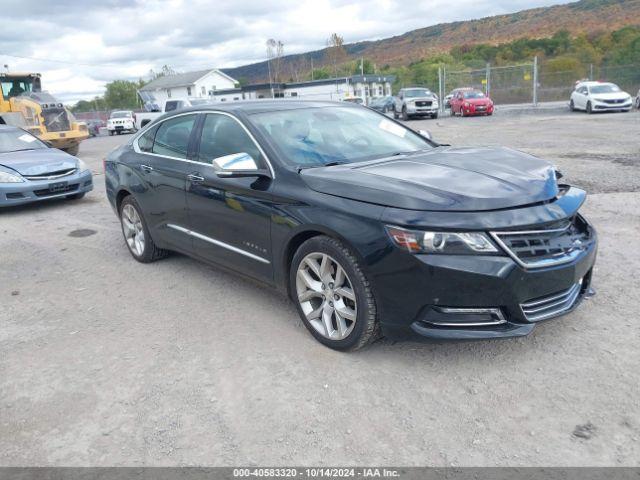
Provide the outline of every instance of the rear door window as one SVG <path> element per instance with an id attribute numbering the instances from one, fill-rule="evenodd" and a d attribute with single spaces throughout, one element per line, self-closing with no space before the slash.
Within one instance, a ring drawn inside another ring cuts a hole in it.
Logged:
<path id="1" fill-rule="evenodd" d="M 188 150 L 189 140 L 197 117 L 196 113 L 191 115 L 182 115 L 167 120 L 158 125 L 152 149 L 152 153 L 179 159 L 186 159 Z"/>
<path id="2" fill-rule="evenodd" d="M 138 141 L 137 141 L 140 151 L 149 153 L 152 152 L 153 145 L 156 132 L 158 127 L 157 126 L 151 128 L 139 137 Z"/>

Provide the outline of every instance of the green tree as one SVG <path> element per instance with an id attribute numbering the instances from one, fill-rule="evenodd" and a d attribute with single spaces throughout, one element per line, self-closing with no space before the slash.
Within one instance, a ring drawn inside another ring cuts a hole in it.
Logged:
<path id="1" fill-rule="evenodd" d="M 106 85 L 106 91 L 104 97 L 105 102 L 108 109 L 135 109 L 139 104 L 137 90 L 143 86 L 144 82 L 141 81 L 135 82 L 124 80 L 116 80 Z"/>

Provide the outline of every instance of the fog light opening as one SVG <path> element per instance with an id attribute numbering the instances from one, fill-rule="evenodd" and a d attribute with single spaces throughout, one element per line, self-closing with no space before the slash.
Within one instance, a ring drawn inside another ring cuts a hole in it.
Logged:
<path id="1" fill-rule="evenodd" d="M 504 324 L 507 321 L 504 314 L 500 308 L 472 308 L 434 307 L 424 320 L 429 323 L 437 326 L 450 327 L 474 327 L 496 325 Z"/>

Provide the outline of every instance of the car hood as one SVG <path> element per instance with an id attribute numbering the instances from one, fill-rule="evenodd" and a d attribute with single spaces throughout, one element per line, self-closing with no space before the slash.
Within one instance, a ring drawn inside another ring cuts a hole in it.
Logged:
<path id="1" fill-rule="evenodd" d="M 464 99 L 464 102 L 467 102 L 474 105 L 487 105 L 491 104 L 491 100 L 487 98 L 471 98 L 469 99 Z"/>
<path id="2" fill-rule="evenodd" d="M 433 96 L 425 96 L 423 97 L 417 97 L 405 98 L 406 102 L 425 101 L 435 101 L 437 97 Z"/>
<path id="3" fill-rule="evenodd" d="M 623 99 L 627 99 L 631 96 L 626 92 L 622 91 L 621 92 L 601 93 L 602 94 L 595 93 L 591 93 L 591 96 L 596 99 L 617 100 Z"/>
<path id="4" fill-rule="evenodd" d="M 0 154 L 0 165 L 11 169 L 22 175 L 32 176 L 61 171 L 78 167 L 78 162 L 76 158 L 60 150 L 53 148 L 45 148 L 47 149 L 30 150 L 6 153 Z"/>
<path id="5" fill-rule="evenodd" d="M 310 188 L 319 192 L 365 202 L 398 208 L 431 211 L 481 211 L 503 209 L 533 204 L 555 198 L 559 192 L 553 166 L 545 161 L 524 153 L 505 148 L 464 148 L 438 147 L 428 152 L 362 163 L 314 168 L 302 170 L 301 177 Z"/>

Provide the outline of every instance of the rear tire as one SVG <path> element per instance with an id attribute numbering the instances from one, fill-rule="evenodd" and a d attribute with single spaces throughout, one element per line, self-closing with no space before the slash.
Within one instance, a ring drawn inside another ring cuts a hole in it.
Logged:
<path id="1" fill-rule="evenodd" d="M 292 259 L 289 275 L 291 297 L 305 326 L 320 343 L 337 350 L 358 350 L 381 336 L 374 297 L 371 286 L 354 254 L 342 242 L 327 236 L 317 236 L 308 240 L 301 245 Z"/>
<path id="2" fill-rule="evenodd" d="M 123 199 L 120 206 L 119 215 L 123 234 L 128 248 L 134 259 L 142 263 L 150 263 L 167 256 L 169 252 L 156 246 L 152 238 L 142 213 L 139 205 L 133 197 L 130 195 Z"/>

